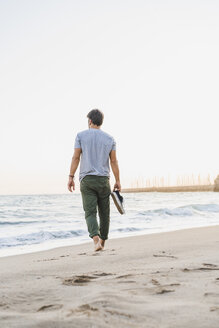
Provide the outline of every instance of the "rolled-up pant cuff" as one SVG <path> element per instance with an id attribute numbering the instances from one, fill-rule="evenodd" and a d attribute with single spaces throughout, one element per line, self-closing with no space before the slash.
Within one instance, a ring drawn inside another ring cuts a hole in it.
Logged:
<path id="1" fill-rule="evenodd" d="M 92 233 L 94 234 L 89 234 L 89 237 L 92 238 L 95 236 L 99 236 L 99 233 Z"/>
<path id="2" fill-rule="evenodd" d="M 109 238 L 105 236 L 106 237 L 99 235 L 99 237 L 103 240 L 107 240 Z"/>

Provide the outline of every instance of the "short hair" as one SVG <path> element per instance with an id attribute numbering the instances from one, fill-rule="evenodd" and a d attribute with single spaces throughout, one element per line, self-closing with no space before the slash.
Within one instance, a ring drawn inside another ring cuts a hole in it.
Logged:
<path id="1" fill-rule="evenodd" d="M 94 125 L 101 126 L 103 122 L 104 116 L 104 115 L 101 111 L 97 109 L 94 109 L 90 111 L 87 115 L 87 117 L 91 120 Z"/>

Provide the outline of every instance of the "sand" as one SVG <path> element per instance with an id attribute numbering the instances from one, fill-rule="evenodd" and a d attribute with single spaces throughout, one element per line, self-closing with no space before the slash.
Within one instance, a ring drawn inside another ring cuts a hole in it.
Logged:
<path id="1" fill-rule="evenodd" d="M 176 328 L 219 328 L 219 226 L 206 227 L 189 229 L 132 237 L 108 240 L 104 251 L 94 253 L 92 241 L 86 244 L 56 248 L 52 250 L 0 258 L 0 328 L 6 328 L 14 327 L 19 328 L 44 327 L 48 328 L 69 327 L 119 327 Z"/>

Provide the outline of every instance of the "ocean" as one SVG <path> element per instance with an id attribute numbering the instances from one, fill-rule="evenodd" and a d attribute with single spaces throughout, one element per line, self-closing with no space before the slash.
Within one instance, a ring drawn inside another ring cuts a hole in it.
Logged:
<path id="1" fill-rule="evenodd" d="M 92 240 L 88 235 L 82 204 L 81 195 L 76 193 L 68 194 L 16 195 L 0 195 L 0 257 L 39 251 L 57 247 L 84 243 Z M 110 229 L 109 238 L 117 238 L 168 231 L 197 227 L 215 225 L 219 225 L 219 193 L 209 192 L 188 192 L 168 193 L 153 192 L 149 193 L 134 193 L 122 194 L 124 198 L 124 205 L 126 213 L 122 216 L 117 210 L 111 198 L 111 205 Z"/>

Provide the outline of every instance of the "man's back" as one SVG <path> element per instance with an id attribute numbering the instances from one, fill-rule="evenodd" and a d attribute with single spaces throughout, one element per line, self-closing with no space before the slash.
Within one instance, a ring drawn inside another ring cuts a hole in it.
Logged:
<path id="1" fill-rule="evenodd" d="M 112 150 L 116 150 L 116 143 L 113 137 L 108 134 L 100 129 L 93 128 L 89 128 L 89 129 L 79 132 L 76 137 L 75 142 L 75 148 L 81 148 L 82 152 L 81 155 L 80 172 L 79 179 L 80 181 L 87 175 L 110 176 L 109 159 L 109 155 Z"/>

